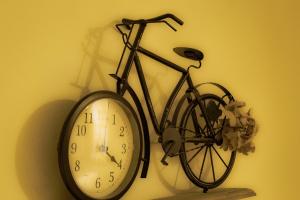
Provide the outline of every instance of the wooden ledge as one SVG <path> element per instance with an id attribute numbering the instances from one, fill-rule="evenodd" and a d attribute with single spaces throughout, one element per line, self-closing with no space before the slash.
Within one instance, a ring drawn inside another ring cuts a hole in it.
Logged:
<path id="1" fill-rule="evenodd" d="M 235 200 L 256 196 L 256 193 L 252 190 L 248 188 L 221 188 L 217 189 L 209 190 L 206 194 L 201 191 L 197 191 L 181 193 L 171 196 L 161 198 L 153 199 L 154 200 Z"/>

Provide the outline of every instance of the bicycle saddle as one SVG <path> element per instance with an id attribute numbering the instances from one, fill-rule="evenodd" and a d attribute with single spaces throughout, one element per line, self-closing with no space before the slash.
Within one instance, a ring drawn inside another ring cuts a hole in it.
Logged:
<path id="1" fill-rule="evenodd" d="M 196 49 L 184 47 L 177 47 L 173 49 L 175 53 L 176 53 L 181 56 L 189 59 L 200 61 L 202 60 L 204 56 L 202 52 Z"/>

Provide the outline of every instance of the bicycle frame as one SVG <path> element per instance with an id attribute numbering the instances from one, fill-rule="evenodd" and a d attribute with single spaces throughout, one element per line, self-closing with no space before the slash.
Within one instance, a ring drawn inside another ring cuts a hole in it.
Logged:
<path id="1" fill-rule="evenodd" d="M 184 83 L 187 82 L 189 90 L 194 92 L 196 97 L 200 95 L 197 90 L 194 90 L 194 85 L 191 78 L 189 71 L 183 68 L 172 62 L 161 57 L 154 53 L 143 48 L 139 45 L 142 35 L 145 29 L 146 24 L 140 24 L 136 35 L 133 44 L 130 49 L 131 50 L 124 70 L 121 77 L 121 80 L 127 82 L 128 77 L 133 63 L 135 64 L 141 86 L 146 103 L 156 134 L 161 135 L 166 125 L 168 116 L 175 99 L 177 96 Z M 159 124 L 153 107 L 151 99 L 145 79 L 138 53 L 137 52 L 141 53 L 183 74 L 180 79 L 170 95 L 165 107 L 160 123 Z M 121 83 L 117 83 L 117 89 L 119 94 L 123 95 L 127 87 L 122 87 Z"/>
<path id="2" fill-rule="evenodd" d="M 128 83 L 128 77 L 133 63 L 135 64 L 141 86 L 151 120 L 156 133 L 159 137 L 160 144 L 162 141 L 164 131 L 168 126 L 167 122 L 170 122 L 170 125 L 182 129 L 182 127 L 177 127 L 177 118 L 183 104 L 186 100 L 190 103 L 196 102 L 199 106 L 207 127 L 209 134 L 215 135 L 213 128 L 209 120 L 207 112 L 200 93 L 197 89 L 201 84 L 194 86 L 189 71 L 192 66 L 191 66 L 186 69 L 154 53 L 143 48 L 139 45 L 144 31 L 147 24 L 145 20 L 141 20 L 137 23 L 139 27 L 132 44 L 129 41 L 134 25 L 134 23 L 129 26 L 128 24 L 117 24 L 116 26 L 122 35 L 122 38 L 125 45 L 123 51 L 119 64 L 115 73 L 110 75 L 117 80 L 117 93 L 122 96 L 128 91 L 134 102 L 139 113 L 141 122 L 143 126 L 144 140 L 144 155 L 143 159 L 144 162 L 141 174 L 141 178 L 146 178 L 150 159 L 150 142 L 148 124 L 144 110 L 138 97 L 134 90 Z M 163 64 L 168 67 L 181 73 L 182 74 L 180 79 L 171 93 L 165 106 L 162 117 L 160 122 L 158 122 L 153 106 L 146 82 L 142 67 L 138 53 L 140 53 Z M 215 139 L 205 139 L 198 137 L 205 131 L 198 125 L 198 117 L 195 111 L 192 111 L 192 118 L 195 130 L 196 136 L 194 139 L 189 139 L 189 142 L 198 142 L 209 143 Z M 179 101 L 173 115 L 172 121 L 167 120 L 174 102 L 185 81 L 187 83 L 188 87 L 184 96 Z M 123 71 L 121 77 L 117 76 L 123 59 L 124 54 L 127 48 L 131 51 L 128 57 Z M 230 99 L 234 99 L 226 88 L 216 83 L 207 82 L 202 84 L 212 84 L 222 90 Z M 125 26 L 130 30 L 129 35 L 120 30 L 119 26 Z M 160 162 L 165 162 L 166 157 L 168 156 L 168 152 L 171 148 L 169 148 Z M 183 142 L 186 140 L 183 137 Z"/>

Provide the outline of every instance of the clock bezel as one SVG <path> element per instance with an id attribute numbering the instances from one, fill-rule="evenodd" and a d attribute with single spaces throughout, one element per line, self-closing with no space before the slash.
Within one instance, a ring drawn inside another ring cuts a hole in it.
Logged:
<path id="1" fill-rule="evenodd" d="M 138 172 L 141 160 L 142 148 L 143 145 L 142 140 L 142 134 L 139 120 L 136 113 L 132 107 L 125 98 L 113 92 L 109 91 L 98 91 L 88 95 L 80 100 L 72 109 L 67 118 L 64 124 L 61 135 L 58 148 L 59 166 L 62 178 L 69 191 L 72 193 L 75 198 L 82 200 L 102 200 L 103 198 L 99 199 L 95 199 L 81 191 L 81 190 L 74 180 L 70 167 L 69 162 L 69 143 L 72 132 L 73 127 L 79 115 L 87 106 L 96 101 L 102 99 L 106 98 L 110 98 L 118 102 L 123 108 L 125 112 L 127 112 L 132 127 L 134 151 L 133 150 L 132 161 L 129 167 L 128 171 L 119 187 L 110 194 L 103 199 L 118 199 L 125 194 L 132 184 Z"/>

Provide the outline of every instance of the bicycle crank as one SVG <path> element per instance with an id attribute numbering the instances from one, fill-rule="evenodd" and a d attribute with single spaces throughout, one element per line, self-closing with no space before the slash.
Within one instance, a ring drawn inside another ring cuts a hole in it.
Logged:
<path id="1" fill-rule="evenodd" d="M 166 160 L 168 156 L 172 157 L 178 155 L 182 142 L 182 140 L 178 128 L 177 128 L 170 126 L 165 129 L 162 135 L 162 147 L 165 153 L 161 161 L 163 165 L 168 165 L 168 162 L 167 164 Z"/>

